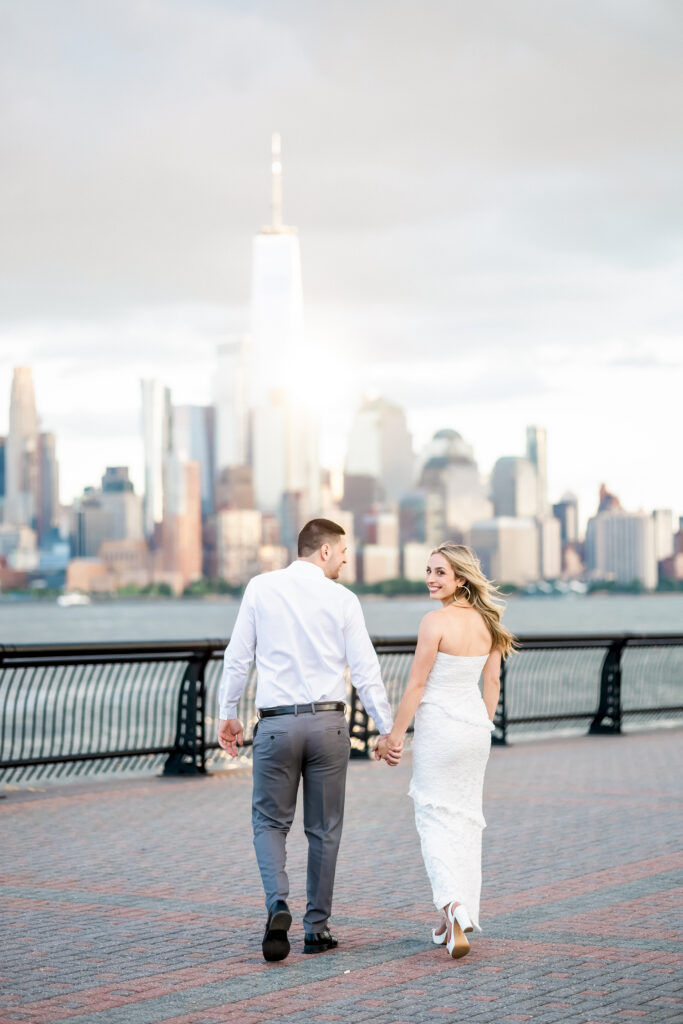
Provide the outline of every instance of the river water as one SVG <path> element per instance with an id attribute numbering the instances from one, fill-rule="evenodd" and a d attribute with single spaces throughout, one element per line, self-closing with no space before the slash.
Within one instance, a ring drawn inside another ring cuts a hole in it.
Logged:
<path id="1" fill-rule="evenodd" d="M 198 600 L 117 600 L 94 602 L 89 606 L 61 608 L 54 602 L 0 600 L 0 643 L 5 644 L 224 638 L 229 637 L 240 602 L 229 597 Z M 572 595 L 556 597 L 515 597 L 508 600 L 503 622 L 514 632 L 523 635 L 541 634 L 546 635 L 600 633 L 683 633 L 683 594 L 653 594 L 649 595 Z M 368 630 L 372 636 L 415 636 L 421 617 L 434 606 L 428 598 L 366 598 L 361 599 Z"/>

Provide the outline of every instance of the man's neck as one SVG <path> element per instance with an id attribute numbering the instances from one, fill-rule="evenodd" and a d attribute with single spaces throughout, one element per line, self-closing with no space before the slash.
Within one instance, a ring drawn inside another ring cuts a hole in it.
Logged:
<path id="1" fill-rule="evenodd" d="M 322 560 L 316 555 L 308 557 L 300 556 L 296 560 L 306 563 L 314 565 L 324 571 L 324 564 Z"/>

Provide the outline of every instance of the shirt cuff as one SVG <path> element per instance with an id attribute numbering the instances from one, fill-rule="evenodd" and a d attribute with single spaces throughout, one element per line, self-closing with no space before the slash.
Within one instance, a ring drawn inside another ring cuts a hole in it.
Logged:
<path id="1" fill-rule="evenodd" d="M 237 702 L 219 705 L 219 716 L 221 720 L 236 719 L 237 717 Z"/>

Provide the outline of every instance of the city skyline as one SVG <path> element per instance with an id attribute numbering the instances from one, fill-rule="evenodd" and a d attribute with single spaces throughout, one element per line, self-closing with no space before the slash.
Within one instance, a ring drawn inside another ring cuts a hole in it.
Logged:
<path id="1" fill-rule="evenodd" d="M 356 413 L 349 437 L 343 476 L 337 488 L 329 474 L 298 476 L 301 464 L 288 451 L 302 424 L 286 393 L 277 388 L 248 409 L 252 426 L 260 414 L 273 424 L 269 445 L 252 448 L 248 465 L 229 461 L 240 450 L 216 446 L 216 425 L 233 415 L 233 437 L 242 432 L 243 394 L 223 407 L 174 405 L 170 390 L 157 380 L 141 380 L 145 458 L 145 494 L 136 494 L 126 466 L 107 466 L 99 488 L 88 486 L 69 508 L 56 504 L 58 471 L 55 434 L 41 432 L 30 367 L 16 367 L 13 376 L 9 435 L 0 439 L 0 582 L 3 587 L 66 587 L 68 591 L 127 593 L 153 587 L 176 595 L 242 585 L 256 573 L 284 567 L 296 554 L 298 529 L 313 515 L 336 519 L 348 535 L 349 553 L 342 582 L 409 588 L 422 577 L 430 552 L 446 539 L 473 547 L 487 576 L 513 586 L 540 587 L 545 593 L 586 590 L 589 584 L 668 590 L 683 581 L 683 519 L 676 525 L 670 509 L 637 512 L 624 508 L 616 494 L 602 484 L 596 514 L 588 519 L 585 541 L 580 534 L 577 497 L 566 493 L 559 503 L 548 502 L 547 431 L 540 425 L 527 425 L 525 454 L 499 456 L 488 482 L 482 477 L 471 445 L 454 429 L 440 429 L 417 461 L 403 410 L 381 398 L 366 398 Z M 258 315 L 282 304 L 278 287 L 262 298 Z M 258 496 L 258 465 L 253 454 L 264 460 L 261 471 L 269 487 Z M 270 347 L 278 338 L 265 336 L 259 360 L 268 362 Z M 265 269 L 257 257 L 255 277 Z M 271 488 L 268 466 L 278 488 Z"/>
<path id="2" fill-rule="evenodd" d="M 530 3 L 516 6 L 514 19 L 505 5 L 425 4 L 419 16 L 430 46 L 416 49 L 410 11 L 392 4 L 350 15 L 338 5 L 256 4 L 248 14 L 199 2 L 192 10 L 170 3 L 101 10 L 71 1 L 56 15 L 47 3 L 38 22 L 7 4 L 4 61 L 9 79 L 3 275 L 5 283 L 0 321 L 0 395 L 8 395 L 13 365 L 32 365 L 42 430 L 56 433 L 64 501 L 99 479 L 107 464 L 128 464 L 137 489 L 143 490 L 138 380 L 157 377 L 181 404 L 210 404 L 216 349 L 249 329 L 250 240 L 268 218 L 270 133 L 284 134 L 284 218 L 299 227 L 308 337 L 333 388 L 322 436 L 322 464 L 340 466 L 352 418 L 364 392 L 375 392 L 405 409 L 417 451 L 442 427 L 459 430 L 488 474 L 499 455 L 523 453 L 526 425 L 541 422 L 549 433 L 549 498 L 555 502 L 568 488 L 578 493 L 583 521 L 594 509 L 599 484 L 604 480 L 628 508 L 669 507 L 683 512 L 683 482 L 666 457 L 680 385 L 681 269 L 679 103 L 683 17 L 669 4 L 578 4 L 584 13 Z M 94 59 L 67 62 L 68 43 Z"/>
<path id="3" fill-rule="evenodd" d="M 339 488 L 344 516 L 351 506 L 344 506 L 343 479 L 384 479 L 383 496 L 371 500 L 369 504 L 394 504 L 425 486 L 429 486 L 429 468 L 434 458 L 452 446 L 457 461 L 464 465 L 466 475 L 472 465 L 475 476 L 459 480 L 465 502 L 474 500 L 479 516 L 553 517 L 553 506 L 568 499 L 577 507 L 576 531 L 583 535 L 586 522 L 604 507 L 605 495 L 626 513 L 670 512 L 674 520 L 680 517 L 672 505 L 630 507 L 616 497 L 616 490 L 601 481 L 593 504 L 582 510 L 579 494 L 570 485 L 556 495 L 549 493 L 548 433 L 543 425 L 527 425 L 516 452 L 499 452 L 490 471 L 483 470 L 468 439 L 449 427 L 438 429 L 418 451 L 408 428 L 405 411 L 381 395 L 366 395 L 356 408 L 347 434 L 343 460 L 338 468 L 320 464 L 320 475 L 330 474 L 331 495 Z M 49 458 L 59 466 L 59 472 L 53 471 L 54 508 L 73 506 L 87 494 L 105 473 L 124 468 L 131 487 L 144 501 L 145 534 L 150 538 L 162 522 L 162 463 L 167 454 L 184 463 L 196 460 L 201 478 L 202 505 L 212 506 L 214 489 L 220 486 L 221 467 L 243 469 L 237 460 L 222 460 L 215 438 L 215 424 L 220 422 L 221 388 L 215 401 L 199 405 L 177 402 L 171 389 L 158 377 L 138 381 L 140 400 L 137 440 L 143 454 L 140 481 L 136 481 L 122 458 L 110 460 L 90 482 L 84 484 L 66 501 L 61 501 L 59 483 L 62 477 L 59 438 L 52 432 L 43 433 L 43 416 L 36 400 L 32 367 L 14 367 L 11 397 L 14 402 L 18 386 L 28 394 L 27 409 L 36 438 L 48 438 L 51 452 Z M 376 430 L 377 414 L 396 420 L 398 432 L 387 436 L 386 465 L 379 461 L 379 451 L 368 445 L 367 429 Z M 0 442 L 6 445 L 5 452 L 10 453 L 11 431 L 0 432 Z M 268 514 L 274 513 L 269 502 L 260 504 L 257 497 L 254 507 Z M 205 430 L 211 435 L 211 449 L 206 448 Z M 219 346 L 218 363 L 224 358 L 224 346 Z M 245 408 L 240 412 L 246 419 L 254 412 Z M 12 474 L 11 455 L 4 472 Z M 444 525 L 445 534 L 459 527 Z M 492 506 L 484 511 L 479 502 Z M 234 370 L 236 364 L 231 360 L 228 365 Z"/>

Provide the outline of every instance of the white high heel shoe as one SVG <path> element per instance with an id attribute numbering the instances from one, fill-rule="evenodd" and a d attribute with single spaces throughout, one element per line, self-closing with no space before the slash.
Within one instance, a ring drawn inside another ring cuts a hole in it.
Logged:
<path id="1" fill-rule="evenodd" d="M 454 916 L 463 931 L 463 932 L 470 933 L 474 931 L 474 926 L 466 910 L 462 904 L 458 904 L 454 909 Z"/>
<path id="2" fill-rule="evenodd" d="M 470 946 L 465 934 L 468 931 L 473 931 L 473 925 L 465 909 L 460 905 L 455 906 L 451 903 L 447 909 L 447 915 L 451 928 L 451 938 L 447 942 L 447 951 L 453 959 L 464 957 L 470 950 Z"/>
<path id="3" fill-rule="evenodd" d="M 448 923 L 446 922 L 443 932 L 441 932 L 437 929 L 432 929 L 431 935 L 433 943 L 437 946 L 442 946 L 446 944 L 448 931 Z"/>

